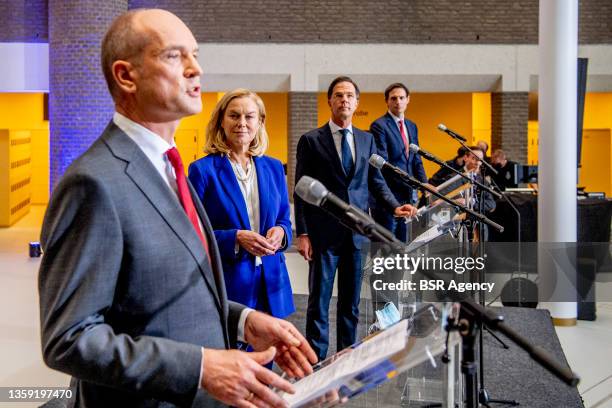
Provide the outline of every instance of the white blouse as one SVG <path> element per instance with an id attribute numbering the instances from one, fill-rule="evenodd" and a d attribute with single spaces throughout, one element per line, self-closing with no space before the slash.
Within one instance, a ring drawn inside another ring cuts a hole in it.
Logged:
<path id="1" fill-rule="evenodd" d="M 259 234 L 260 224 L 260 206 L 258 190 L 258 186 L 256 168 L 252 159 L 251 158 L 247 164 L 246 172 L 241 165 L 230 160 L 230 163 L 237 180 L 245 202 L 250 226 L 252 231 Z M 255 258 L 255 266 L 261 265 L 262 263 L 260 256 Z M 238 251 L 238 243 L 236 243 L 237 247 Z"/>

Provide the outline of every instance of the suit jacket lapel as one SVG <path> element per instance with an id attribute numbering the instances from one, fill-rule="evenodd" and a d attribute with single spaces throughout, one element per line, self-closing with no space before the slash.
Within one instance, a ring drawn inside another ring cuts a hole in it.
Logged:
<path id="1" fill-rule="evenodd" d="M 212 271 L 205 271 L 204 276 L 209 286 L 214 294 L 217 305 L 224 314 L 223 324 L 226 332 L 228 327 L 225 327 L 227 319 L 227 305 L 225 297 L 221 298 L 219 293 L 226 294 L 224 279 L 222 275 L 222 268 L 221 257 L 215 241 L 215 236 L 204 208 L 189 179 L 187 181 L 189 186 L 191 195 L 203 227 L 205 236 L 209 243 L 210 260 L 212 268 Z"/>
<path id="2" fill-rule="evenodd" d="M 408 121 L 404 118 L 404 124 L 406 132 L 407 139 L 409 144 L 414 143 L 410 128 Z M 410 162 L 414 157 L 415 153 L 411 151 L 409 151 L 407 159 L 410 166 Z"/>
<path id="3" fill-rule="evenodd" d="M 240 221 L 243 227 L 243 229 L 250 230 L 251 228 L 247 213 L 246 204 L 230 162 L 228 158 L 224 156 L 217 156 L 216 161 L 218 164 L 220 179 L 225 181 L 221 184 L 234 205 L 239 216 Z"/>
<path id="4" fill-rule="evenodd" d="M 107 144 L 116 156 L 128 162 L 125 172 L 147 198 L 151 204 L 175 233 L 177 237 L 188 249 L 199 265 L 205 264 L 206 257 L 203 245 L 175 194 L 171 190 L 163 179 L 159 176 L 158 172 L 146 156 L 135 143 L 116 126 L 111 123 L 104 137 Z M 200 267 L 201 272 L 215 298 L 218 307 L 221 306 L 212 271 Z M 214 244 L 214 236 L 207 234 L 211 243 Z M 193 202 L 200 202 L 196 197 Z M 196 196 L 192 192 L 192 197 Z"/>
<path id="5" fill-rule="evenodd" d="M 329 155 L 336 170 L 340 175 L 346 176 L 339 157 L 338 152 L 336 149 L 331 131 L 329 124 L 327 124 L 320 128 L 319 138 L 320 142 L 323 146 Z"/>
<path id="6" fill-rule="evenodd" d="M 366 149 L 365 142 L 365 138 L 361 136 L 361 131 L 353 127 L 353 136 L 355 151 L 355 164 L 353 172 L 354 175 L 357 174 L 360 169 L 358 166 L 362 162 L 361 157 L 366 157 L 366 161 L 368 164 L 369 157 L 367 157 L 370 149 Z"/>
<path id="7" fill-rule="evenodd" d="M 406 150 L 406 146 L 405 145 L 397 124 L 392 116 L 388 112 L 386 113 L 387 125 L 394 136 L 397 142 L 400 147 L 400 149 L 403 153 L 404 157 L 408 160 L 408 154 Z M 406 122 L 404 119 L 404 127 L 407 136 L 407 140 L 410 141 L 406 124 Z"/>
<path id="8" fill-rule="evenodd" d="M 255 157 L 254 162 L 257 176 L 257 180 L 259 197 L 260 216 L 259 229 L 260 229 L 259 233 L 265 236 L 265 227 L 268 225 L 273 225 L 267 219 L 270 215 L 268 210 L 267 199 L 270 193 L 270 186 L 272 182 L 271 177 L 271 172 L 267 167 L 266 163 L 259 157 Z"/>

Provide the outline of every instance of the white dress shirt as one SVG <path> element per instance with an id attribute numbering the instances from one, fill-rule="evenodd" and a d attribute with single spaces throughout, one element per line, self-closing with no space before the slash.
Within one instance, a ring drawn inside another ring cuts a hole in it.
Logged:
<path id="1" fill-rule="evenodd" d="M 246 172 L 240 164 L 236 163 L 231 160 L 229 160 L 237 180 L 245 202 L 251 231 L 259 234 L 260 226 L 260 204 L 256 168 L 252 159 L 250 159 L 247 164 Z M 262 264 L 261 257 L 257 256 L 255 259 L 255 266 L 258 266 Z M 239 249 L 239 245 L 236 241 L 236 253 Z"/>
<path id="2" fill-rule="evenodd" d="M 398 130 L 400 130 L 400 136 L 401 134 L 401 130 L 399 126 L 399 122 L 402 121 L 404 127 L 404 131 L 407 138 L 408 139 L 409 139 L 407 130 L 405 124 L 403 114 L 402 117 L 400 117 L 395 116 L 391 111 L 388 111 L 389 114 L 393 119 Z"/>
<path id="3" fill-rule="evenodd" d="M 172 165 L 166 155 L 167 150 L 177 145 L 170 144 L 160 136 L 148 129 L 115 111 L 113 118 L 113 122 L 131 139 L 136 143 L 151 162 L 167 185 L 175 191 L 175 195 L 178 200 L 178 187 L 176 181 L 176 176 Z"/>
<path id="4" fill-rule="evenodd" d="M 342 135 L 340 132 L 341 127 L 336 124 L 330 119 L 329 124 L 333 139 L 335 147 L 339 156 L 341 163 L 342 161 L 342 149 L 341 145 Z M 347 142 L 351 151 L 352 159 L 355 164 L 355 149 L 353 132 L 352 125 L 349 125 L 346 129 L 350 130 L 347 136 Z"/>

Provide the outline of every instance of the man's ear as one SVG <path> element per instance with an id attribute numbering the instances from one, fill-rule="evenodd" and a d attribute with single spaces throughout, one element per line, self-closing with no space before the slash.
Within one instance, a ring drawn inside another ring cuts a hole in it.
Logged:
<path id="1" fill-rule="evenodd" d="M 121 60 L 118 60 L 113 63 L 112 68 L 112 72 L 113 76 L 118 88 L 120 88 L 123 92 L 128 93 L 134 93 L 136 90 L 136 84 L 134 80 L 136 79 L 136 71 L 132 64 L 129 62 Z"/>

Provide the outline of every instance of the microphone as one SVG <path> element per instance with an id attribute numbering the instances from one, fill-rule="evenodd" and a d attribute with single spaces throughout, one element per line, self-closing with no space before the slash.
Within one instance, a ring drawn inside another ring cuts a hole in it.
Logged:
<path id="1" fill-rule="evenodd" d="M 419 147 L 418 145 L 414 144 L 410 144 L 408 149 L 414 153 L 415 153 L 420 155 L 426 159 L 435 163 L 441 166 L 442 166 L 446 163 L 434 155 Z"/>
<path id="2" fill-rule="evenodd" d="M 393 165 L 386 161 L 384 158 L 377 154 L 372 154 L 369 160 L 369 164 L 376 168 L 380 170 L 387 169 L 395 174 L 406 182 L 415 187 L 429 191 L 432 190 L 426 186 L 418 180 L 410 175 L 406 172 L 396 166 Z"/>
<path id="3" fill-rule="evenodd" d="M 475 184 L 479 187 L 487 191 L 492 194 L 497 198 L 501 198 L 502 196 L 500 193 L 478 181 L 473 179 L 466 175 L 462 172 L 450 166 L 445 162 L 440 159 L 434 155 L 422 149 L 415 144 L 409 144 L 409 150 L 415 153 L 420 155 L 426 159 L 433 162 L 442 167 L 446 168 L 446 169 L 459 175 L 465 179 L 470 183 Z"/>
<path id="4" fill-rule="evenodd" d="M 348 228 L 377 242 L 390 243 L 403 247 L 402 243 L 388 230 L 375 222 L 370 216 L 360 209 L 347 203 L 332 193 L 319 181 L 309 176 L 302 176 L 295 187 L 296 194 L 307 203 L 321 208 L 336 218 L 340 223 Z"/>
<path id="5" fill-rule="evenodd" d="M 399 178 L 406 183 L 424 190 L 439 198 L 458 210 L 460 210 L 474 217 L 478 220 L 502 232 L 504 228 L 500 225 L 488 219 L 487 217 L 453 201 L 449 198 L 438 192 L 436 189 L 422 183 L 401 169 L 389 163 L 383 158 L 376 154 L 372 154 L 369 160 L 369 163 L 376 168 L 381 170 L 384 168 L 392 172 Z M 492 190 L 483 185 L 481 186 L 491 192 Z M 479 183 L 474 181 L 478 186 L 482 185 Z"/>
<path id="6" fill-rule="evenodd" d="M 461 141 L 465 142 L 468 140 L 467 139 L 460 135 L 447 128 L 444 124 L 442 124 L 442 123 L 438 125 L 438 129 L 446 133 L 453 138 Z"/>

